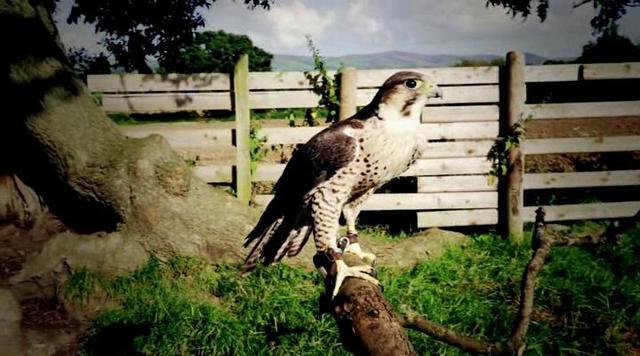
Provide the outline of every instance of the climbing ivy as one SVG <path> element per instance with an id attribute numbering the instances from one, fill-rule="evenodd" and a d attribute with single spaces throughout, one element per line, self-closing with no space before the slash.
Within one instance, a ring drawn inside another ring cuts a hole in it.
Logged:
<path id="1" fill-rule="evenodd" d="M 319 107 L 324 107 L 327 111 L 327 117 L 326 122 L 337 122 L 339 109 L 339 76 L 342 69 L 342 64 L 333 76 L 327 71 L 326 64 L 318 49 L 314 44 L 311 38 L 307 35 L 307 45 L 311 53 L 314 63 L 314 71 L 304 71 L 305 76 L 312 87 L 312 91 L 316 94 L 320 96 L 318 107 L 307 110 L 305 117 L 305 123 L 310 126 L 314 126 L 318 124 L 316 119 Z"/>
<path id="2" fill-rule="evenodd" d="M 515 148 L 519 147 L 525 137 L 525 124 L 528 118 L 521 117 L 509 130 L 504 137 L 497 138 L 487 154 L 487 158 L 492 164 L 488 177 L 488 183 L 492 185 L 497 177 L 505 176 L 508 170 L 508 161 L 509 153 Z"/>

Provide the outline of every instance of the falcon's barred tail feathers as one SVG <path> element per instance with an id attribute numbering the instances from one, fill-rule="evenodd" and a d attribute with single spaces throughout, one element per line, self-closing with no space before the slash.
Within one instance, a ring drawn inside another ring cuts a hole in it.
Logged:
<path id="1" fill-rule="evenodd" d="M 269 204 L 256 226 L 246 238 L 244 242 L 244 247 L 254 244 L 243 265 L 243 270 L 247 271 L 253 269 L 259 262 L 266 265 L 275 262 L 280 261 L 285 255 L 291 257 L 298 254 L 306 242 L 312 231 L 310 224 L 309 215 L 304 211 L 287 209 L 286 204 L 276 197 Z"/>

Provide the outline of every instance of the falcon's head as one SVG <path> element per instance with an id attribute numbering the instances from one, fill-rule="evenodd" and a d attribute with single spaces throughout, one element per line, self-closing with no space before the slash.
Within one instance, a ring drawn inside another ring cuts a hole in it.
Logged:
<path id="1" fill-rule="evenodd" d="M 425 106 L 427 99 L 431 98 L 442 97 L 441 91 L 433 80 L 424 74 L 408 71 L 402 71 L 393 75 L 385 81 L 371 103 L 380 118 L 384 120 L 396 120 L 413 119 L 418 120 L 423 107 Z"/>

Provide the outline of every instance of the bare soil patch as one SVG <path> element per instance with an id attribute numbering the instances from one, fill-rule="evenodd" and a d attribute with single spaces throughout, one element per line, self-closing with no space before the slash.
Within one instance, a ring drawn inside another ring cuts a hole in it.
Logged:
<path id="1" fill-rule="evenodd" d="M 43 244 L 54 235 L 67 230 L 63 223 L 50 214 L 46 214 L 32 222 L 29 226 L 18 226 L 12 223 L 0 223 L 0 285 L 6 285 L 10 277 L 20 270 L 22 265 L 29 255 L 40 252 Z"/>
<path id="2" fill-rule="evenodd" d="M 640 135 L 640 117 L 619 117 L 613 118 L 565 119 L 561 120 L 532 120 L 526 123 L 526 137 L 531 139 L 548 138 L 593 137 Z M 604 153 L 559 154 L 539 155 L 527 155 L 525 169 L 527 173 L 566 172 L 607 170 L 640 169 L 640 152 L 636 151 Z"/>
<path id="3" fill-rule="evenodd" d="M 22 330 L 27 348 L 27 353 L 33 355 L 57 355 L 55 356 L 77 355 L 80 350 L 80 339 L 86 329 L 86 325 L 72 318 L 65 310 L 63 306 L 56 301 L 43 299 L 31 299 L 21 303 L 22 315 Z"/>
<path id="4" fill-rule="evenodd" d="M 614 118 L 597 118 L 575 119 L 549 120 L 531 120 L 526 123 L 526 138 L 550 138 L 573 137 L 623 136 L 628 135 L 640 135 L 640 117 L 618 117 Z"/>
<path id="5" fill-rule="evenodd" d="M 21 331 L 27 355 L 54 355 L 61 356 L 78 354 L 81 342 L 81 338 L 86 329 L 86 325 L 72 318 L 58 301 L 37 298 L 21 301 L 22 320 Z M 8 286 L 9 278 L 21 269 L 22 265 L 30 256 L 39 252 L 45 242 L 55 235 L 68 229 L 60 221 L 50 214 L 45 214 L 37 219 L 27 226 L 17 226 L 11 223 L 0 224 L 0 286 Z"/>

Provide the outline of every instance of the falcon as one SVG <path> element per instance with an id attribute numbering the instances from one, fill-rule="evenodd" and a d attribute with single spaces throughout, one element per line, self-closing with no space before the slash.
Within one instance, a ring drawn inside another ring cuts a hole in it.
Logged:
<path id="1" fill-rule="evenodd" d="M 256 226 L 245 239 L 245 248 L 253 244 L 243 267 L 246 271 L 254 268 L 258 263 L 269 264 L 298 254 L 312 233 L 318 253 L 326 255 L 336 268 L 335 286 L 333 292 L 334 297 L 346 277 L 360 278 L 379 284 L 372 274 L 373 266 L 348 266 L 342 259 L 343 253 L 350 252 L 366 260 L 375 261 L 375 255 L 363 252 L 357 240 L 356 219 L 364 202 L 377 188 L 406 171 L 420 155 L 420 148 L 425 141 L 419 133 L 421 111 L 428 98 L 442 96 L 436 84 L 426 76 L 417 72 L 403 71 L 393 75 L 385 81 L 370 103 L 353 116 L 324 129 L 295 151 L 275 186 L 275 195 L 263 213 Z M 345 219 L 348 233 L 343 237 L 339 236 L 341 213 Z"/>

